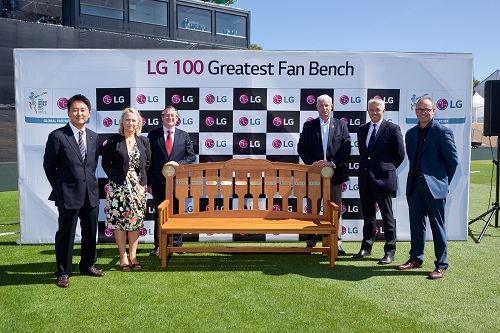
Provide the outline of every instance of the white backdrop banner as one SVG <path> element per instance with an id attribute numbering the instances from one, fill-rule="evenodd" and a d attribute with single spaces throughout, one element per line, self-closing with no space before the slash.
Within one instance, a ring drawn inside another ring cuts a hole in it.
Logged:
<path id="1" fill-rule="evenodd" d="M 91 117 L 87 126 L 99 133 L 101 143 L 117 132 L 121 111 L 128 106 L 138 108 L 143 118 L 143 135 L 162 125 L 160 115 L 165 106 L 172 105 L 178 109 L 180 117 L 177 125 L 190 133 L 199 162 L 217 161 L 243 157 L 266 158 L 270 160 L 301 163 L 297 154 L 296 145 L 304 122 L 317 116 L 315 109 L 316 97 L 325 93 L 333 97 L 335 117 L 346 122 L 351 133 L 353 158 L 349 165 L 350 181 L 344 184 L 343 201 L 343 240 L 362 240 L 362 222 L 357 181 L 359 160 L 357 145 L 356 128 L 367 121 L 367 101 L 376 95 L 386 101 L 386 119 L 400 125 L 403 134 L 417 122 L 414 110 L 416 101 L 423 96 L 430 96 L 436 103 L 435 119 L 453 130 L 459 155 L 459 165 L 451 186 L 446 208 L 447 235 L 450 240 L 465 240 L 467 236 L 473 65 L 473 54 L 374 52 L 207 50 L 106 50 L 14 49 L 15 68 L 21 243 L 53 243 L 57 224 L 57 209 L 49 199 L 50 188 L 42 166 L 45 145 L 49 132 L 68 123 L 66 100 L 77 92 L 86 95 L 92 102 Z M 398 240 L 410 240 L 407 204 L 405 194 L 408 160 L 398 169 L 399 187 L 394 203 Z M 99 166 L 97 173 L 101 198 L 98 239 L 102 242 L 112 240 L 112 232 L 105 227 L 104 218 L 106 175 Z M 141 242 L 153 242 L 153 207 L 149 204 L 145 226 L 141 231 Z M 205 235 L 192 235 L 187 239 L 197 241 L 214 240 Z M 239 240 L 243 237 L 214 235 L 226 241 Z M 272 241 L 281 240 L 279 236 L 271 235 L 265 239 Z M 384 238 L 380 220 L 379 238 Z"/>

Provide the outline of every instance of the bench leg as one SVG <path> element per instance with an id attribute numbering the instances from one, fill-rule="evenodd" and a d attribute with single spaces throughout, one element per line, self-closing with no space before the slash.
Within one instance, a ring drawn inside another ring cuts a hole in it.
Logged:
<path id="1" fill-rule="evenodd" d="M 160 243 L 160 255 L 162 262 L 162 267 L 166 269 L 168 257 L 169 253 L 168 246 L 168 237 L 169 235 L 163 232 L 161 232 Z"/>
<path id="2" fill-rule="evenodd" d="M 335 234 L 330 234 L 328 238 L 329 238 L 329 252 L 330 268 L 334 268 L 335 264 L 335 260 L 338 254 L 338 242 L 337 238 Z"/>

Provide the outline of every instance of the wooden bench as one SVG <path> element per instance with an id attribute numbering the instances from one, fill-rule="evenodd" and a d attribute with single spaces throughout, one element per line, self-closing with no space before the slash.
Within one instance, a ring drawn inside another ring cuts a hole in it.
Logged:
<path id="1" fill-rule="evenodd" d="M 233 159 L 226 162 L 214 162 L 176 166 L 166 165 L 163 169 L 163 174 L 166 178 L 166 199 L 157 207 L 160 226 L 160 245 L 159 249 L 163 267 L 167 267 L 168 258 L 175 252 L 310 252 L 320 252 L 329 257 L 329 264 L 333 269 L 338 249 L 337 227 L 338 223 L 338 206 L 329 201 L 330 191 L 330 179 L 333 174 L 333 168 L 329 167 L 322 168 L 292 163 L 271 162 L 265 159 Z M 173 234 L 315 234 L 322 235 L 322 246 L 314 247 L 296 246 L 298 247 L 272 246 L 264 243 L 250 244 L 253 246 L 192 246 L 174 247 Z M 323 197 L 327 198 L 321 215 L 320 211 Z"/>

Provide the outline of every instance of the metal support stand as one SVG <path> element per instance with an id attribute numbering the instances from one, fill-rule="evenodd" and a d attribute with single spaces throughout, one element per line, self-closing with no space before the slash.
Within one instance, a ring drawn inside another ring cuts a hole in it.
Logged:
<path id="1" fill-rule="evenodd" d="M 490 209 L 484 213 L 472 220 L 468 223 L 469 225 L 477 221 L 482 219 L 489 214 L 490 215 L 479 237 L 475 243 L 479 243 L 484 235 L 492 220 L 495 216 L 495 227 L 498 227 L 499 207 L 499 180 L 500 176 L 499 165 L 499 161 L 493 159 L 492 163 L 496 166 L 496 199 L 491 209 Z M 500 157 L 500 143 L 497 139 L 497 158 Z"/>

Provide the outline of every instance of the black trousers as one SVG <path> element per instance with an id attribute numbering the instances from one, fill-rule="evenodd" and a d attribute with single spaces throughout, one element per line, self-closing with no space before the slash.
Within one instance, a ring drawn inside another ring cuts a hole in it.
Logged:
<path id="1" fill-rule="evenodd" d="M 99 206 L 92 207 L 86 192 L 84 206 L 79 209 L 66 209 L 58 206 L 59 215 L 58 220 L 58 229 L 55 236 L 55 249 L 57 269 L 55 273 L 56 277 L 63 275 L 71 276 L 72 272 L 72 262 L 75 236 L 78 219 L 80 217 L 81 235 L 81 257 L 79 265 L 80 272 L 84 272 L 94 265 L 97 259 L 96 248 L 97 223 Z"/>

